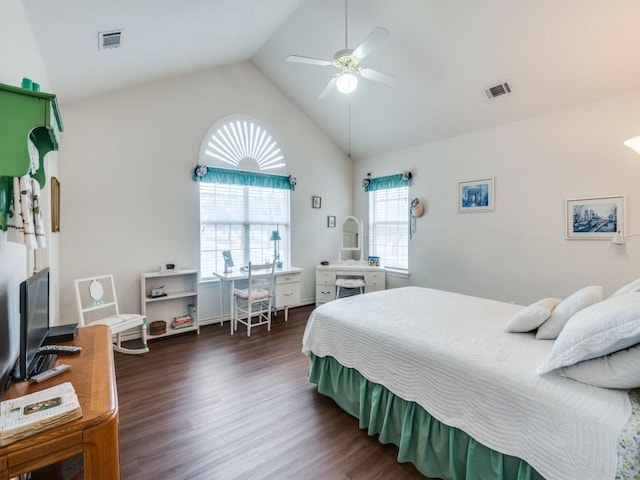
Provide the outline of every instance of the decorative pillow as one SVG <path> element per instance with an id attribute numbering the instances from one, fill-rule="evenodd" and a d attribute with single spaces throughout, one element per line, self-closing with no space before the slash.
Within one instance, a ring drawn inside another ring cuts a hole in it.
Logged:
<path id="1" fill-rule="evenodd" d="M 560 374 L 568 378 L 584 383 L 605 388 L 628 389 L 636 388 L 640 387 L 640 343 L 630 348 L 615 352 L 609 355 L 581 362 L 574 365 L 562 368 Z"/>
<path id="2" fill-rule="evenodd" d="M 569 319 L 576 313 L 589 306 L 601 301 L 603 290 L 601 286 L 589 286 L 581 289 L 571 295 L 561 302 L 553 311 L 549 319 L 540 326 L 536 335 L 536 339 L 556 339 Z"/>
<path id="3" fill-rule="evenodd" d="M 611 298 L 598 303 L 582 310 L 574 315 L 567 323 L 553 345 L 549 359 L 535 371 L 542 374 L 558 368 L 570 366 L 582 361 L 600 357 L 625 349 L 640 343 L 640 292 Z"/>
<path id="4" fill-rule="evenodd" d="M 640 291 L 640 279 L 638 279 L 625 285 L 612 294 L 609 298 L 610 298 L 630 293 L 634 293 Z"/>
<path id="5" fill-rule="evenodd" d="M 519 333 L 532 331 L 544 323 L 551 315 L 553 310 L 562 300 L 558 298 L 545 298 L 530 305 L 513 316 L 508 323 L 506 327 L 506 331 Z"/>

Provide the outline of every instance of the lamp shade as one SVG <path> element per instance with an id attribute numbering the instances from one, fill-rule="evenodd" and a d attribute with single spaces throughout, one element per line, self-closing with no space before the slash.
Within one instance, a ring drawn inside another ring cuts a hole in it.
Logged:
<path id="1" fill-rule="evenodd" d="M 623 259 L 628 258 L 626 250 L 626 240 L 624 236 L 620 233 L 616 233 L 611 240 L 609 245 L 608 254 L 612 257 L 618 259 Z"/>
<path id="2" fill-rule="evenodd" d="M 339 92 L 347 94 L 355 91 L 358 85 L 358 79 L 356 75 L 347 72 L 339 76 L 336 83 L 336 86 Z"/>
<path id="3" fill-rule="evenodd" d="M 269 241 L 280 241 L 281 239 L 279 232 L 276 230 L 272 231 Z"/>
<path id="4" fill-rule="evenodd" d="M 639 136 L 628 139 L 624 143 L 624 145 L 632 149 L 637 153 L 640 154 L 640 136 Z"/>

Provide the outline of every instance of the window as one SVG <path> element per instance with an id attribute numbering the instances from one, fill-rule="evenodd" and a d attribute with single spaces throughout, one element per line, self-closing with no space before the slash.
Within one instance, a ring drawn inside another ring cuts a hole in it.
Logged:
<path id="1" fill-rule="evenodd" d="M 273 231 L 278 229 L 281 239 L 278 243 L 279 258 L 286 264 L 290 258 L 289 232 L 290 228 L 290 190 L 294 189 L 295 179 L 286 175 L 287 170 L 284 156 L 278 143 L 271 133 L 256 119 L 242 115 L 234 115 L 221 119 L 209 129 L 201 144 L 198 166 L 194 172 L 194 180 L 199 181 L 200 195 L 200 273 L 202 279 L 213 278 L 213 271 L 224 271 L 223 251 L 230 251 L 236 269 L 251 263 L 271 262 L 274 258 L 275 242 L 270 240 Z"/>
<path id="2" fill-rule="evenodd" d="M 408 186 L 369 191 L 369 255 L 379 256 L 381 263 L 387 268 L 408 271 L 408 249 L 409 229 L 408 212 L 409 206 L 408 202 L 409 190 Z"/>
<path id="3" fill-rule="evenodd" d="M 274 254 L 274 242 L 269 240 L 272 231 L 277 229 L 282 239 L 279 243 L 280 258 L 287 264 L 289 257 L 289 207 L 290 191 L 275 188 L 209 183 L 200 183 L 200 220 L 201 278 L 213 277 L 212 272 L 225 270 L 222 251 L 230 250 L 236 268 L 252 263 L 262 263 L 266 260 L 272 261 Z"/>

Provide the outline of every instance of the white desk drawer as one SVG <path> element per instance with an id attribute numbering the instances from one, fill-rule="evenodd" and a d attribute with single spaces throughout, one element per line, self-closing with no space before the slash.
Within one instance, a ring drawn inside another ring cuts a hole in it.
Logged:
<path id="1" fill-rule="evenodd" d="M 291 273 L 289 274 L 284 274 L 278 275 L 275 277 L 276 281 L 276 285 L 286 284 L 291 283 L 300 283 L 301 279 L 301 273 Z"/>
<path id="2" fill-rule="evenodd" d="M 335 285 L 325 286 L 320 286 L 319 284 L 316 288 L 316 303 L 322 303 L 330 301 L 335 299 Z"/>
<path id="3" fill-rule="evenodd" d="M 294 283 L 290 283 L 280 284 L 276 286 L 276 308 L 282 308 L 286 306 L 295 306 L 300 304 L 300 285 L 299 281 Z"/>
<path id="4" fill-rule="evenodd" d="M 371 287 L 372 290 L 377 288 L 384 289 L 385 287 L 385 272 L 365 272 L 365 281 L 366 287 Z"/>
<path id="5" fill-rule="evenodd" d="M 335 271 L 316 271 L 316 285 L 335 285 L 336 275 Z"/>

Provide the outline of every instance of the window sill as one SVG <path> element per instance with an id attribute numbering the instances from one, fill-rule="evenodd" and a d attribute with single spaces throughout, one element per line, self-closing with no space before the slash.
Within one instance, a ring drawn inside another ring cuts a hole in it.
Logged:
<path id="1" fill-rule="evenodd" d="M 410 274 L 408 270 L 391 268 L 387 267 L 385 271 L 387 276 L 395 277 L 399 278 L 408 279 L 410 278 Z"/>

